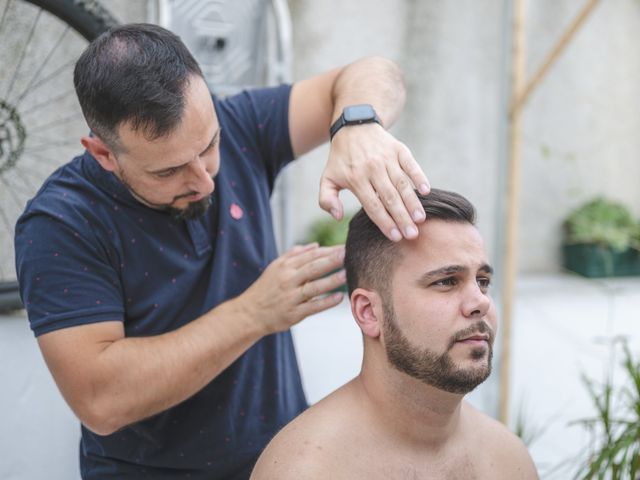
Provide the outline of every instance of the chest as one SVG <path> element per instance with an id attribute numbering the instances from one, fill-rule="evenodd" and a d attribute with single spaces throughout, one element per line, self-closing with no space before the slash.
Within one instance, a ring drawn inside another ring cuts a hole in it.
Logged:
<path id="1" fill-rule="evenodd" d="M 395 455 L 387 450 L 386 452 L 379 452 L 367 454 L 355 455 L 344 463 L 341 472 L 334 478 L 372 480 L 494 480 L 499 477 L 497 472 L 490 468 L 479 454 L 460 452 L 433 456 L 429 455 Z"/>
<path id="2" fill-rule="evenodd" d="M 237 197 L 216 202 L 202 218 L 187 222 L 174 220 L 158 212 L 147 212 L 146 216 L 130 211 L 108 226 L 110 263 L 118 275 L 126 309 L 125 324 L 128 335 L 147 335 L 171 330 L 193 319 L 227 299 L 243 292 L 261 273 L 277 254 L 268 212 L 255 212 L 246 198 Z"/>

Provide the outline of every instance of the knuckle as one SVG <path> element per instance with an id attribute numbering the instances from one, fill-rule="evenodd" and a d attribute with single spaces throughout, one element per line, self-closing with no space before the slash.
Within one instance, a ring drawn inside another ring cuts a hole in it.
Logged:
<path id="1" fill-rule="evenodd" d="M 406 176 L 402 176 L 396 183 L 396 187 L 398 191 L 404 191 L 410 188 L 411 188 L 411 184 Z"/>
<path id="2" fill-rule="evenodd" d="M 375 218 L 377 210 L 379 210 L 382 206 L 382 204 L 380 200 L 376 197 L 372 197 L 371 199 L 366 202 L 367 204 L 365 209 L 370 217 L 373 215 Z"/>
<path id="3" fill-rule="evenodd" d="M 413 155 L 411 150 L 405 143 L 398 141 L 398 147 L 401 153 L 405 155 L 405 156 L 409 158 L 413 158 Z"/>
<path id="4" fill-rule="evenodd" d="M 394 206 L 396 204 L 397 200 L 396 195 L 393 193 L 385 193 L 383 198 L 384 204 L 388 207 Z"/>
<path id="5" fill-rule="evenodd" d="M 380 158 L 376 155 L 370 155 L 365 158 L 364 163 L 364 168 L 368 171 L 375 171 L 381 162 Z"/>

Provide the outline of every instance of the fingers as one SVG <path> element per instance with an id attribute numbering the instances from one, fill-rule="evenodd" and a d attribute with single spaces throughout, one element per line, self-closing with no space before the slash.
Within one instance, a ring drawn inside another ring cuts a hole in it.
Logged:
<path id="1" fill-rule="evenodd" d="M 349 129 L 350 135 L 342 135 L 340 141 L 333 141 L 328 163 L 322 176 L 320 192 L 320 206 L 339 220 L 343 215 L 343 208 L 339 198 L 339 191 L 344 188 L 350 189 L 356 196 L 371 219 L 391 241 L 398 241 L 403 238 L 412 239 L 419 235 L 417 225 L 425 220 L 424 210 L 414 190 L 415 187 L 421 194 L 428 194 L 430 186 L 427 178 L 407 146 L 398 141 L 386 132 L 381 135 L 377 128 L 370 128 Z"/>
<path id="2" fill-rule="evenodd" d="M 340 245 L 332 247 L 318 247 L 312 248 L 288 257 L 286 260 L 291 267 L 296 270 L 296 276 L 299 283 L 305 282 L 323 275 L 332 270 L 341 267 L 344 259 L 344 246 Z"/>
<path id="3" fill-rule="evenodd" d="M 400 143 L 397 151 L 398 161 L 387 163 L 386 174 L 373 176 L 372 186 L 391 220 L 395 224 L 396 230 L 405 238 L 410 239 L 418 237 L 418 230 L 415 224 L 422 223 L 426 218 L 424 209 L 414 190 L 414 185 L 418 186 L 419 192 L 423 194 L 428 194 L 430 187 L 427 179 L 408 148 Z M 396 241 L 400 239 L 391 226 L 391 231 L 382 229 L 388 228 L 389 222 L 382 212 L 376 215 L 380 219 L 380 223 L 374 221 L 385 233 L 389 231 L 388 237 L 392 240 Z"/>
<path id="4" fill-rule="evenodd" d="M 322 296 L 343 285 L 346 280 L 346 274 L 344 270 L 328 275 L 327 274 L 343 266 L 344 256 L 344 245 L 332 247 L 317 247 L 298 253 L 287 260 L 288 266 L 295 271 L 294 275 L 291 280 L 297 291 L 298 303 L 305 303 Z"/>
<path id="5" fill-rule="evenodd" d="M 331 275 L 303 283 L 300 288 L 301 298 L 301 303 L 315 300 L 318 297 L 324 295 L 345 284 L 346 278 L 346 274 L 344 270 L 342 270 Z"/>
<path id="6" fill-rule="evenodd" d="M 343 300 L 344 296 L 343 292 L 338 292 L 322 297 L 317 297 L 310 301 L 303 303 L 299 308 L 303 318 L 316 314 L 336 306 Z"/>
<path id="7" fill-rule="evenodd" d="M 423 195 L 427 195 L 430 190 L 430 184 L 422 169 L 413 156 L 409 148 L 405 145 L 401 145 L 398 157 L 399 165 L 419 192 Z"/>
<path id="8" fill-rule="evenodd" d="M 323 175 L 320 182 L 319 203 L 320 207 L 332 215 L 334 219 L 340 221 L 343 217 L 343 205 L 339 198 L 339 194 L 340 188 L 332 181 Z"/>
<path id="9" fill-rule="evenodd" d="M 319 244 L 317 242 L 313 242 L 308 244 L 302 245 L 296 245 L 294 246 L 282 256 L 285 256 L 292 257 L 318 247 Z"/>
<path id="10" fill-rule="evenodd" d="M 387 207 L 382 200 L 372 185 L 363 186 L 360 192 L 359 199 L 365 211 L 369 217 L 378 227 L 386 237 L 395 242 L 400 241 L 403 237 L 394 220 L 387 211 Z"/>

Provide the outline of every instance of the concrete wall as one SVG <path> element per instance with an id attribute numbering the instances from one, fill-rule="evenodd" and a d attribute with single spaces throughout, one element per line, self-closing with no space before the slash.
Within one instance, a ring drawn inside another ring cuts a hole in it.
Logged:
<path id="1" fill-rule="evenodd" d="M 381 1 L 355 1 L 324 1 L 296 0 L 291 3 L 293 16 L 295 55 L 295 78 L 301 78 L 363 56 L 376 54 L 388 57 L 400 64 L 405 72 L 408 94 L 406 110 L 392 132 L 407 144 L 426 172 L 433 186 L 460 191 L 470 198 L 480 211 L 480 226 L 490 246 L 493 241 L 497 181 L 498 141 L 497 128 L 499 124 L 501 47 L 500 42 L 500 2 L 464 2 L 464 8 L 454 9 L 461 2 Z M 294 177 L 305 180 L 293 186 L 293 196 L 300 207 L 295 226 L 297 237 L 302 239 L 309 221 L 317 216 L 318 179 L 328 152 L 328 146 L 323 146 L 293 167 Z M 352 195 L 347 195 L 351 208 L 355 208 Z M 476 21 L 480 17 L 489 20 L 481 23 Z"/>
<path id="2" fill-rule="evenodd" d="M 640 118 L 637 114 L 640 95 L 640 57 L 635 47 L 640 39 L 640 3 L 633 0 L 612 0 L 600 4 L 538 91 L 532 96 L 525 113 L 523 175 L 525 180 L 522 199 L 521 237 L 522 265 L 525 270 L 548 270 L 553 268 L 557 261 L 558 230 L 563 216 L 571 209 L 596 194 L 602 194 L 623 202 L 631 207 L 636 216 L 640 216 L 640 137 L 636 134 L 640 127 Z M 551 39 L 556 38 L 583 2 L 559 2 L 545 0 L 538 2 L 530 2 L 528 36 L 530 66 L 538 66 L 551 45 Z"/>
<path id="3" fill-rule="evenodd" d="M 506 25 L 503 0 L 417 1 L 291 0 L 295 46 L 295 78 L 301 78 L 364 55 L 381 54 L 400 62 L 406 74 L 408 101 L 405 113 L 393 132 L 410 147 L 434 186 L 457 190 L 469 197 L 479 209 L 480 227 L 492 251 L 500 246 L 496 234 L 503 226 L 501 210 L 504 169 L 504 109 L 501 103 L 507 89 L 504 72 L 507 51 L 502 43 Z M 640 125 L 640 117 L 636 114 L 640 92 L 640 57 L 634 47 L 640 39 L 640 4 L 634 0 L 614 0 L 601 3 L 532 97 L 525 109 L 519 255 L 521 272 L 559 270 L 560 225 L 564 216 L 575 206 L 599 193 L 626 202 L 640 217 L 640 137 L 634 134 Z M 532 74 L 584 2 L 545 0 L 527 3 L 527 70 Z M 327 150 L 325 146 L 292 168 L 299 182 L 292 189 L 298 208 L 295 220 L 295 237 L 303 239 L 308 223 L 317 216 L 317 182 Z"/>

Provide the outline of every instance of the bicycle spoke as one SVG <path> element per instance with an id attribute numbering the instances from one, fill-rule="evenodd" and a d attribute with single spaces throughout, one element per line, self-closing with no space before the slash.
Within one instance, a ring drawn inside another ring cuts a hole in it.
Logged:
<path id="1" fill-rule="evenodd" d="M 38 189 L 34 190 L 34 184 L 32 183 L 25 177 L 22 174 L 19 170 L 14 168 L 12 172 L 16 178 L 22 181 L 22 183 L 18 183 L 15 179 L 9 179 L 7 174 L 4 178 L 8 181 L 11 186 L 11 189 L 15 191 L 21 198 L 31 198 Z"/>
<path id="2" fill-rule="evenodd" d="M 6 228 L 7 229 L 5 230 L 10 232 L 11 237 L 13 237 L 14 229 L 13 223 L 10 221 L 8 216 L 4 209 L 0 209 L 0 218 L 4 224 Z"/>
<path id="3" fill-rule="evenodd" d="M 27 168 L 26 161 L 23 167 L 23 174 L 26 174 L 41 184 L 47 177 L 64 163 L 81 154 L 83 152 L 79 151 L 80 152 L 73 152 L 66 155 L 61 160 L 61 155 L 47 155 L 36 152 L 30 152 L 27 158 L 31 160 L 29 164 L 35 167 L 32 169 Z"/>
<path id="4" fill-rule="evenodd" d="M 32 153 L 35 151 L 40 151 L 47 150 L 53 148 L 75 145 L 79 144 L 77 138 L 72 140 L 51 141 L 49 142 L 43 143 L 25 148 L 24 153 Z"/>
<path id="5" fill-rule="evenodd" d="M 30 128 L 38 133 L 51 128 L 58 126 L 67 122 L 71 120 L 79 118 L 83 118 L 79 112 L 66 117 L 54 120 L 41 125 L 33 126 Z"/>
<path id="6" fill-rule="evenodd" d="M 54 104 L 63 99 L 75 94 L 75 90 L 72 89 L 56 97 L 49 99 L 27 108 L 19 111 L 21 117 L 24 118 L 31 113 L 40 113 L 40 109 L 48 107 Z"/>
<path id="7" fill-rule="evenodd" d="M 5 272 L 5 269 L 4 271 L 1 261 L 0 263 L 0 278 L 5 279 L 3 278 L 8 278 L 8 277 Z"/>
<path id="8" fill-rule="evenodd" d="M 9 88 L 6 93 L 4 98 L 8 100 L 18 75 L 26 54 L 26 52 L 35 32 L 36 27 L 40 18 L 43 9 L 39 9 L 34 22 L 33 23 L 27 40 L 22 51 L 17 65 L 10 83 Z"/>
<path id="9" fill-rule="evenodd" d="M 35 152 L 31 152 L 29 155 L 24 157 L 25 161 L 22 170 L 22 174 L 28 176 L 32 178 L 40 185 L 48 174 L 52 172 L 59 165 L 51 165 L 51 170 L 44 173 L 42 169 L 35 169 L 27 168 L 26 160 L 32 158 L 36 161 L 32 162 L 37 166 L 41 166 L 39 164 L 50 165 L 52 161 L 51 158 L 43 155 L 41 155 Z M 37 188 L 33 193 L 37 192 Z"/>
<path id="10" fill-rule="evenodd" d="M 63 39 L 67 33 L 71 28 L 67 25 L 63 32 L 58 39 L 58 40 L 50 51 L 45 59 L 42 63 L 40 67 L 28 83 L 27 86 L 14 103 L 14 106 L 17 107 L 27 94 L 27 93 L 38 78 L 51 58 L 62 42 Z"/>
<path id="11" fill-rule="evenodd" d="M 44 181 L 58 168 L 85 151 L 78 139 L 89 131 L 76 98 L 72 80 L 74 66 L 78 57 L 89 41 L 117 22 L 99 7 L 98 2 L 70 1 L 0 0 L 0 178 L 0 288 L 16 280 L 16 272 L 13 264 L 15 224 L 27 201 L 35 195 Z"/>
<path id="12" fill-rule="evenodd" d="M 27 198 L 31 198 L 38 190 L 39 186 L 33 183 L 25 176 L 21 170 L 16 168 L 13 171 L 16 177 L 22 180 L 24 189 L 26 185 L 26 189 L 21 191 Z"/>
<path id="13" fill-rule="evenodd" d="M 8 11 L 12 0 L 8 0 L 5 6 L 5 8 L 3 12 L 2 17 L 0 20 L 0 33 L 2 30 L 6 17 Z"/>
<path id="14" fill-rule="evenodd" d="M 0 176 L 0 182 L 4 184 L 7 188 L 6 192 L 7 191 L 11 193 L 9 196 L 14 202 L 17 207 L 21 211 L 24 209 L 25 205 L 20 199 L 16 193 L 12 185 L 9 184 L 3 176 Z"/>
<path id="15" fill-rule="evenodd" d="M 63 65 L 46 77 L 45 77 L 33 86 L 26 96 L 32 93 L 38 89 L 43 85 L 57 76 L 70 66 L 75 65 L 75 60 L 73 60 Z"/>

